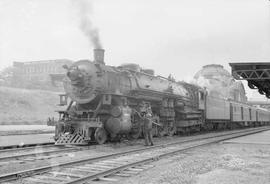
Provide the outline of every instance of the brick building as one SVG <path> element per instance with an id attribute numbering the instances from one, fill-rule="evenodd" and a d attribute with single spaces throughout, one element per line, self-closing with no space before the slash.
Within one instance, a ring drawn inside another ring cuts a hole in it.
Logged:
<path id="1" fill-rule="evenodd" d="M 54 83 L 55 79 L 57 82 L 63 78 L 66 71 L 63 67 L 63 65 L 71 65 L 72 61 L 67 59 L 57 59 L 55 60 L 44 60 L 40 61 L 20 62 L 13 62 L 14 72 L 13 71 L 13 76 L 16 83 L 16 81 L 21 83 L 21 85 L 31 82 L 36 83 L 45 84 Z"/>

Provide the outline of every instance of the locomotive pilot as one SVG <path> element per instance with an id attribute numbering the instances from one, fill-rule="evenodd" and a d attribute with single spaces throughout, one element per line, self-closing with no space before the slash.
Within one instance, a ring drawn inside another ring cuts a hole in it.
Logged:
<path id="1" fill-rule="evenodd" d="M 151 106 L 149 104 L 145 104 L 144 102 L 143 108 L 144 107 L 142 111 L 141 110 L 141 114 L 143 121 L 143 129 L 145 141 L 145 146 L 149 146 L 149 145 L 153 146 L 154 145 L 152 139 L 152 115 Z"/>

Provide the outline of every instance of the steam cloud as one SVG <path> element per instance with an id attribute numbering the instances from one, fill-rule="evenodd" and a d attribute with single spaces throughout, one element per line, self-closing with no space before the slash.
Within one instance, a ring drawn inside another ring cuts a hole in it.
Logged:
<path id="1" fill-rule="evenodd" d="M 91 18 L 92 7 L 90 1 L 88 0 L 77 0 L 75 1 L 74 1 L 76 8 L 77 6 L 80 20 L 80 28 L 81 30 L 89 40 L 92 45 L 93 43 L 94 48 L 102 48 L 102 45 L 100 40 L 99 33 L 98 29 L 93 25 Z"/>
<path id="2" fill-rule="evenodd" d="M 209 95 L 221 98 L 227 98 L 229 97 L 229 93 L 230 85 L 232 84 L 224 84 L 225 79 L 213 78 L 206 78 L 203 76 L 199 76 L 195 81 L 194 79 L 194 84 L 196 84 L 202 87 L 206 87 L 206 91 L 207 90 Z"/>
<path id="3" fill-rule="evenodd" d="M 200 76 L 196 79 L 194 79 L 193 84 L 196 84 L 202 87 L 206 87 L 206 89 L 210 97 L 211 96 L 220 98 L 233 99 L 239 101 L 246 102 L 247 96 L 246 98 L 245 92 L 243 87 L 242 89 L 242 83 L 240 82 L 234 82 L 236 81 L 232 80 L 232 77 L 216 76 L 208 77 Z"/>

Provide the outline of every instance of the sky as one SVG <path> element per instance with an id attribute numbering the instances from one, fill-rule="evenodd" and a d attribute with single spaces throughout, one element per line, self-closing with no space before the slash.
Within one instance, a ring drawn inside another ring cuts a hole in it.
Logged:
<path id="1" fill-rule="evenodd" d="M 89 0 L 89 13 L 92 25 L 99 33 L 101 45 L 105 50 L 105 64 L 116 66 L 126 63 L 136 63 L 145 68 L 154 69 L 156 74 L 164 76 L 171 74 L 177 79 L 189 81 L 202 66 L 209 64 L 220 64 L 230 71 L 229 62 L 270 61 L 270 1 L 265 0 L 148 0 Z M 0 69 L 12 65 L 12 61 L 29 61 L 67 58 L 75 61 L 81 59 L 92 59 L 94 45 L 89 40 L 80 28 L 80 19 L 75 0 L 0 0 Z"/>

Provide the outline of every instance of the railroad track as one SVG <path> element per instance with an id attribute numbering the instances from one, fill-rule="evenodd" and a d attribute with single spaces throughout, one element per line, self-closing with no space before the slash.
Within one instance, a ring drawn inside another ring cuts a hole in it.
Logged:
<path id="1" fill-rule="evenodd" d="M 0 150 L 0 167 L 7 165 L 5 164 L 23 163 L 31 161 L 36 161 L 40 160 L 49 159 L 57 157 L 62 157 L 71 152 L 79 151 L 83 149 L 84 148 L 72 146 L 74 147 L 57 146 L 49 144 L 50 145 L 37 146 L 33 147 L 17 148 Z"/>
<path id="2" fill-rule="evenodd" d="M 261 127 L 259 128 L 248 129 L 230 132 L 223 132 L 216 135 L 207 136 L 198 138 L 164 144 L 121 152 L 93 158 L 86 158 L 58 164 L 21 171 L 19 172 L 0 175 L 0 182 L 17 183 L 38 183 L 51 184 L 58 183 L 71 184 L 89 182 L 96 180 L 115 181 L 121 177 L 126 177 L 141 172 L 147 168 L 152 167 L 151 163 L 164 157 L 176 154 L 183 151 L 205 145 L 222 141 L 229 139 L 260 132 L 270 129 L 269 127 Z"/>
<path id="3" fill-rule="evenodd" d="M 0 136 L 4 136 L 19 135 L 26 135 L 41 134 L 53 134 L 54 132 L 55 131 L 45 130 L 44 131 L 38 130 L 27 130 L 23 131 L 10 131 L 0 132 Z"/>
<path id="4" fill-rule="evenodd" d="M 31 144 L 17 145 L 16 145 L 0 146 L 0 152 L 7 150 L 9 151 L 10 150 L 17 149 L 21 150 L 26 149 L 32 149 L 34 147 L 41 146 L 50 145 L 54 145 L 54 142 L 43 142 L 45 143 L 40 143 L 36 144 L 36 143 Z"/>

